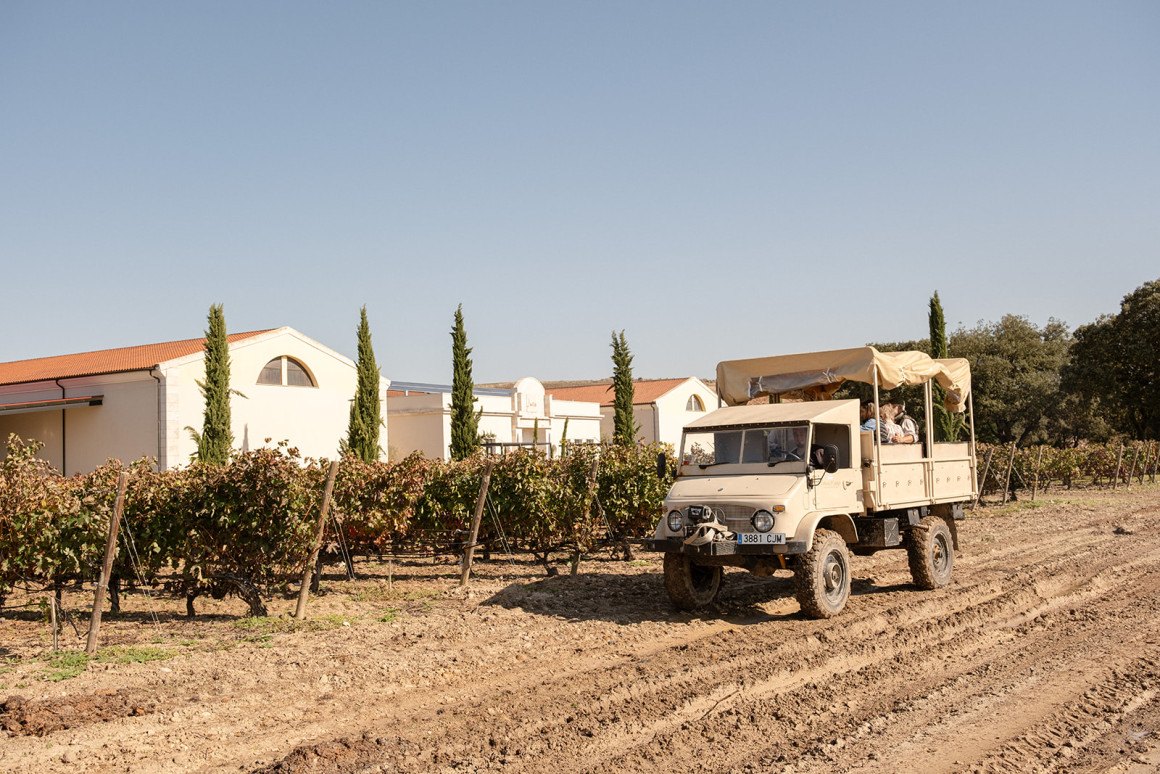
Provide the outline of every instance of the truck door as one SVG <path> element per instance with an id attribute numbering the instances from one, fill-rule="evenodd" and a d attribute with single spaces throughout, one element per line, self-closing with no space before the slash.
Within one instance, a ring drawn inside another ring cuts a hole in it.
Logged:
<path id="1" fill-rule="evenodd" d="M 836 446 L 838 451 L 838 470 L 832 474 L 819 470 L 814 471 L 810 474 L 815 484 L 813 488 L 814 506 L 818 510 L 840 509 L 849 513 L 863 510 L 857 496 L 861 490 L 862 482 L 861 469 L 857 466 L 861 458 L 851 454 L 851 429 L 845 425 L 820 423 L 814 426 L 814 444 L 821 446 Z"/>

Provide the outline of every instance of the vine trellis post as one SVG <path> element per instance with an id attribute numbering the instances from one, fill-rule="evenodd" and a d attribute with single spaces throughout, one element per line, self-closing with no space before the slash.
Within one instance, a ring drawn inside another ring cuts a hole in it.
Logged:
<path id="1" fill-rule="evenodd" d="M 99 638 L 99 633 L 104 601 L 115 556 L 117 536 L 123 510 L 128 478 L 128 473 L 122 469 L 118 477 L 117 492 L 106 545 L 102 569 L 94 596 L 94 600 L 85 652 L 91 655 L 96 651 Z M 54 624 L 54 640 L 55 638 L 55 622 Z"/>
<path id="2" fill-rule="evenodd" d="M 482 515 L 486 500 L 494 461 L 488 458 L 483 475 L 478 499 L 472 519 L 469 539 L 463 559 L 463 566 L 459 586 L 465 586 L 469 580 L 473 558 L 474 550 L 478 537 Z"/>
<path id="3" fill-rule="evenodd" d="M 303 620 L 305 616 L 306 605 L 310 589 L 311 576 L 320 550 L 339 462 L 335 460 L 330 463 L 322 500 L 316 533 L 312 545 L 311 553 L 305 564 L 295 615 L 295 620 Z"/>

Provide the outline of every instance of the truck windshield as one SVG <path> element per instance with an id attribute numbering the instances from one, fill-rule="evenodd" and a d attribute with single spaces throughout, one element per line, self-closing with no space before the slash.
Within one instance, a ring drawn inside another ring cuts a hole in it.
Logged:
<path id="1" fill-rule="evenodd" d="M 801 425 L 701 431 L 686 431 L 682 446 L 682 464 L 706 467 L 711 465 L 749 463 L 773 463 L 806 459 L 809 448 L 809 425 Z"/>

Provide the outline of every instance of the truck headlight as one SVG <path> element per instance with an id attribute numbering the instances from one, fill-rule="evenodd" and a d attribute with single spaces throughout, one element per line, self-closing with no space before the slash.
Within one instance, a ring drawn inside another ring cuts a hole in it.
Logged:
<path id="1" fill-rule="evenodd" d="M 680 532 L 684 526 L 684 518 L 680 510 L 674 510 L 669 512 L 667 519 L 667 526 L 670 532 Z"/>
<path id="2" fill-rule="evenodd" d="M 759 510 L 752 516 L 751 523 L 758 532 L 765 533 L 770 531 L 774 525 L 774 518 L 772 514 L 765 510 Z"/>

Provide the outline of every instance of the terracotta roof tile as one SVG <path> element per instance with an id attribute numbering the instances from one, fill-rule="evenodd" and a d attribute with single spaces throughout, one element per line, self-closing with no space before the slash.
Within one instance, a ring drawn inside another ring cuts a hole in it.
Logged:
<path id="1" fill-rule="evenodd" d="M 554 399 L 595 403 L 602 405 L 609 405 L 613 404 L 614 394 L 611 384 L 595 384 L 572 387 L 564 387 L 547 389 L 544 391 Z"/>
<path id="2" fill-rule="evenodd" d="M 0 385 L 5 385 L 148 369 L 160 363 L 204 351 L 204 338 L 176 341 L 121 348 L 0 363 Z M 269 329 L 228 335 L 229 342 L 234 343 L 273 330 Z"/>
<path id="3" fill-rule="evenodd" d="M 595 402 L 603 406 L 613 405 L 614 395 L 612 384 L 596 384 L 573 387 L 550 388 L 545 391 L 555 399 L 574 401 Z M 687 381 L 687 377 L 674 379 L 642 380 L 634 382 L 634 404 L 650 404 L 673 389 Z"/>

